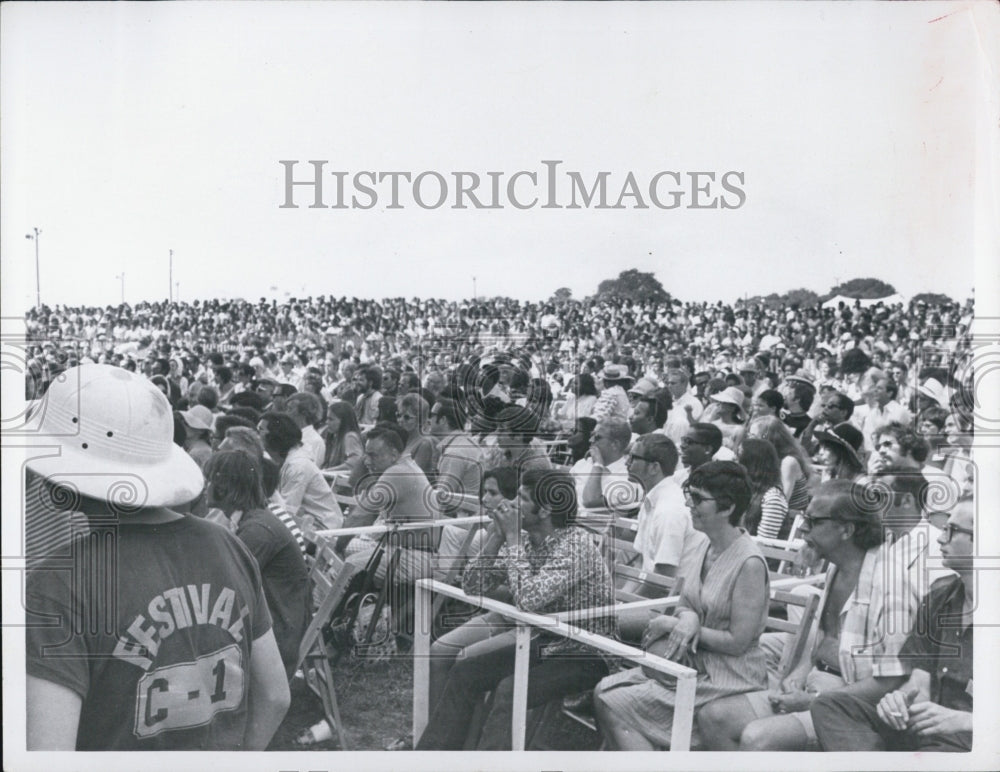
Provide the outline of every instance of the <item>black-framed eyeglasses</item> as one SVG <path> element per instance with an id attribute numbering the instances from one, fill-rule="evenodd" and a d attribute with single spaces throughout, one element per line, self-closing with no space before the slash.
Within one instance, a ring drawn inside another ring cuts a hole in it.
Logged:
<path id="1" fill-rule="evenodd" d="M 651 463 L 658 463 L 655 459 L 633 453 L 629 453 L 626 458 L 626 463 L 630 463 L 637 460 L 645 461 Z"/>
<path id="2" fill-rule="evenodd" d="M 694 438 L 687 437 L 683 437 L 680 443 L 681 447 L 687 447 L 691 445 L 695 445 L 708 446 L 709 443 L 698 440 Z"/>
<path id="3" fill-rule="evenodd" d="M 943 543 L 950 543 L 955 533 L 961 533 L 974 537 L 974 531 L 957 525 L 952 523 L 946 523 L 942 528 L 944 536 Z"/>

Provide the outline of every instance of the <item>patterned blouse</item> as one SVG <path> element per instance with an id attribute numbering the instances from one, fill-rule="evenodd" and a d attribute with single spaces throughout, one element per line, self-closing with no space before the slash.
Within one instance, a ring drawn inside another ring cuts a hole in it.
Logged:
<path id="1" fill-rule="evenodd" d="M 496 556 L 479 556 L 467 566 L 463 579 L 463 589 L 469 596 L 492 595 L 504 584 L 508 587 L 518 608 L 524 611 L 541 614 L 588 609 L 614 605 L 614 588 L 606 563 L 594 543 L 592 535 L 582 528 L 573 526 L 557 529 L 536 548 L 522 530 L 520 543 L 513 546 L 504 543 Z M 593 617 L 583 614 L 569 618 L 568 623 L 599 634 L 612 637 L 616 636 L 616 621 L 613 616 Z M 545 650 L 549 653 L 584 650 L 585 646 L 560 636 Z"/>

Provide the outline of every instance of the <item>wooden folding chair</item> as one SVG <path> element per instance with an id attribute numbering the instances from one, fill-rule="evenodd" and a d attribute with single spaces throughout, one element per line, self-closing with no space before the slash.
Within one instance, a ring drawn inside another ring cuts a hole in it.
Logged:
<path id="1" fill-rule="evenodd" d="M 820 598 L 818 593 L 799 594 L 776 589 L 772 594 L 772 604 L 783 604 L 787 606 L 797 606 L 802 608 L 802 617 L 797 623 L 769 615 L 766 630 L 774 632 L 790 633 L 792 637 L 785 646 L 778 666 L 777 675 L 779 681 L 784 680 L 792 671 L 802 658 L 817 611 Z"/>
<path id="2" fill-rule="evenodd" d="M 316 609 L 300 644 L 298 662 L 308 687 L 322 700 L 325 718 L 336 730 L 341 750 L 348 749 L 339 710 L 332 670 L 332 663 L 336 654 L 331 650 L 324 637 L 324 629 L 333 622 L 342 611 L 345 597 L 354 577 L 361 570 L 355 565 L 344 561 L 337 556 L 329 540 L 320 538 L 310 577 L 313 598 Z"/>

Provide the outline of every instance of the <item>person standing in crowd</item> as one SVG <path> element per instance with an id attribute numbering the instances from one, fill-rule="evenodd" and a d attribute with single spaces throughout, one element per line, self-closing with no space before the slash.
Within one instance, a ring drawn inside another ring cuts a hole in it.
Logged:
<path id="1" fill-rule="evenodd" d="M 690 376 L 686 369 L 679 367 L 674 367 L 667 370 L 665 381 L 667 389 L 672 397 L 673 407 L 664 426 L 664 430 L 667 436 L 679 447 L 691 424 L 698 421 L 704 408 L 690 389 Z"/>
<path id="2" fill-rule="evenodd" d="M 291 532 L 268 510 L 263 488 L 261 463 L 248 453 L 233 450 L 217 452 L 209 459 L 204 468 L 208 506 L 221 510 L 231 529 L 248 548 L 256 560 L 260 570 L 265 594 L 272 619 L 274 634 L 287 677 L 291 679 L 296 669 L 300 645 L 309 617 L 309 597 L 306 567 L 301 550 Z"/>
<path id="3" fill-rule="evenodd" d="M 973 559 L 974 535 L 974 505 L 970 498 L 957 503 L 938 539 L 944 566 L 957 573 L 937 580 L 919 605 L 915 623 L 900 650 L 900 659 L 909 668 L 909 675 L 886 679 L 868 678 L 855 693 L 843 689 L 820 694 L 809 708 L 821 749 L 828 751 L 916 750 L 931 752 L 963 752 L 972 750 L 973 611 L 975 607 Z"/>
<path id="4" fill-rule="evenodd" d="M 258 432 L 268 455 L 281 469 L 279 493 L 287 509 L 305 531 L 339 528 L 343 521 L 343 514 L 327 482 L 301 442 L 301 432 L 293 419 L 285 413 L 269 412 L 262 416 L 258 425 Z"/>
<path id="5" fill-rule="evenodd" d="M 27 628 L 26 737 L 28 750 L 264 750 L 289 707 L 290 695 L 256 561 L 241 541 L 214 524 L 180 514 L 175 508 L 193 500 L 202 491 L 203 479 L 197 464 L 172 443 L 172 417 L 166 398 L 145 378 L 108 365 L 82 365 L 51 385 L 37 438 L 40 446 L 59 445 L 60 453 L 29 457 L 28 468 L 44 479 L 54 510 L 70 504 L 85 514 L 93 528 L 115 538 L 84 538 L 76 542 L 74 568 L 82 582 L 73 582 L 62 565 L 43 564 L 28 571 L 26 587 Z M 109 624 L 77 628 L 73 619 L 104 619 Z M 127 491 L 137 478 L 143 482 L 136 501 Z M 95 589 L 113 587 L 113 599 Z M 116 576 L 102 573 L 113 564 Z"/>

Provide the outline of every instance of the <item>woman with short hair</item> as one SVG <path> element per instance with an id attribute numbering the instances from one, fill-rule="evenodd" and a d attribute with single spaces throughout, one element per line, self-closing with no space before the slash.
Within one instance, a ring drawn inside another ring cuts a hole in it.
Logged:
<path id="1" fill-rule="evenodd" d="M 707 536 L 685 573 L 681 600 L 674 613 L 653 617 L 643 637 L 643 647 L 652 653 L 690 666 L 698 670 L 695 708 L 719 698 L 761 690 L 768 684 L 765 655 L 759 644 L 768 614 L 769 584 L 766 562 L 755 540 L 739 525 L 752 495 L 746 470 L 735 462 L 708 462 L 692 471 L 684 489 L 694 527 Z M 609 747 L 619 750 L 652 750 L 669 747 L 676 696 L 676 680 L 637 666 L 604 678 L 593 692 L 597 722 Z"/>

